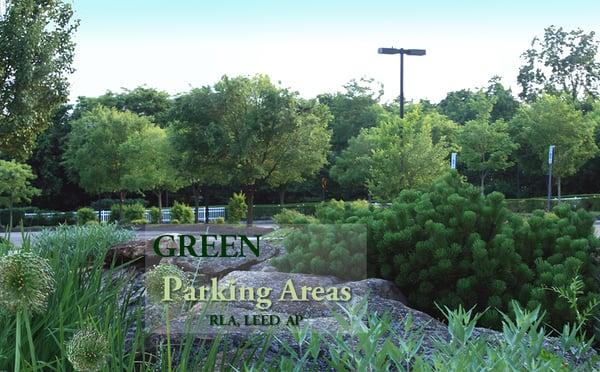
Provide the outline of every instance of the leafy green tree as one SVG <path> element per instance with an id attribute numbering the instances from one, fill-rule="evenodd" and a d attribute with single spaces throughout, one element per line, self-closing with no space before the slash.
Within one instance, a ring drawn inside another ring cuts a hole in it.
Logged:
<path id="1" fill-rule="evenodd" d="M 265 185 L 275 188 L 288 181 L 290 173 L 295 179 L 301 179 L 315 172 L 326 163 L 331 133 L 327 128 L 331 116 L 328 110 L 318 103 L 304 102 L 297 97 L 297 93 L 275 86 L 267 76 L 258 75 L 251 78 L 245 77 L 229 78 L 225 76 L 214 86 L 219 99 L 219 106 L 224 108 L 218 122 L 226 131 L 227 158 L 233 180 L 243 186 L 247 199 L 248 208 L 247 219 L 248 226 L 253 223 L 253 213 L 254 195 L 258 186 Z"/>
<path id="2" fill-rule="evenodd" d="M 23 202 L 29 202 L 33 196 L 39 195 L 40 190 L 31 186 L 31 182 L 35 177 L 29 165 L 18 163 L 15 161 L 10 161 L 0 160 L 0 205 L 8 208 L 10 212 L 9 229 L 13 226 L 13 207 L 17 204 Z"/>
<path id="3" fill-rule="evenodd" d="M 147 118 L 141 117 L 131 112 L 120 112 L 113 108 L 98 107 L 82 114 L 81 118 L 72 122 L 72 130 L 68 136 L 66 149 L 64 155 L 64 162 L 70 177 L 88 192 L 93 194 L 108 193 L 120 193 L 121 203 L 123 203 L 126 191 L 139 191 L 146 185 L 145 176 L 136 172 L 132 173 L 131 169 L 136 165 L 131 162 L 136 160 L 131 154 L 129 141 L 151 129 L 153 125 Z"/>
<path id="4" fill-rule="evenodd" d="M 71 66 L 75 46 L 72 37 L 79 23 L 72 19 L 73 12 L 70 4 L 59 1 L 12 0 L 8 2 L 7 13 L 0 20 L 0 152 L 5 156 L 24 159 L 30 155 L 38 135 L 44 131 L 50 123 L 55 108 L 68 98 L 68 76 L 73 70 Z"/>
<path id="5" fill-rule="evenodd" d="M 383 113 L 383 109 L 378 103 L 383 93 L 383 87 L 380 83 L 376 83 L 373 79 L 362 78 L 358 80 L 353 79 L 344 86 L 346 92 L 340 92 L 333 94 L 323 94 L 318 97 L 319 102 L 327 106 L 332 114 L 334 119 L 330 122 L 330 127 L 332 131 L 331 142 L 332 155 L 337 155 L 347 146 L 350 139 L 358 135 L 361 129 L 375 126 L 379 120 L 379 116 Z"/>
<path id="6" fill-rule="evenodd" d="M 523 149 L 529 149 L 527 157 L 524 161 L 537 165 L 537 169 L 546 173 L 548 169 L 547 159 L 549 145 L 556 145 L 553 168 L 553 173 L 557 179 L 558 197 L 561 198 L 561 180 L 566 177 L 573 176 L 586 162 L 597 154 L 598 148 L 594 140 L 595 122 L 585 117 L 575 106 L 568 96 L 559 96 L 543 95 L 530 105 L 521 108 L 511 123 L 514 132 L 518 133 L 516 140 Z"/>
<path id="7" fill-rule="evenodd" d="M 82 188 L 70 181 L 62 161 L 66 140 L 71 129 L 70 116 L 71 105 L 61 105 L 54 113 L 53 118 L 48 129 L 37 137 L 35 148 L 27 163 L 31 166 L 34 173 L 38 176 L 33 182 L 34 186 L 42 190 L 40 196 L 34 199 L 35 206 L 56 210 L 72 210 L 89 203 L 89 197 Z M 64 195 L 70 195 L 66 199 Z"/>
<path id="8" fill-rule="evenodd" d="M 139 86 L 132 90 L 124 89 L 119 93 L 108 91 L 103 95 L 96 97 L 79 97 L 73 116 L 76 120 L 84 112 L 90 110 L 99 105 L 114 108 L 120 111 L 130 111 L 142 116 L 149 118 L 152 122 L 159 124 L 161 127 L 165 127 L 170 119 L 169 113 L 173 103 L 168 93 L 166 92 L 144 86 Z"/>
<path id="9" fill-rule="evenodd" d="M 377 134 L 377 129 L 363 130 L 359 136 L 350 139 L 348 147 L 335 159 L 335 163 L 330 172 L 331 177 L 343 186 L 351 188 L 366 188 L 367 181 L 370 177 L 372 169 L 376 161 L 372 154 L 383 144 L 382 138 L 387 134 Z M 424 109 L 420 105 L 412 105 L 407 108 L 407 118 L 415 132 L 419 132 L 424 128 L 429 133 L 432 146 L 447 146 L 448 150 L 458 150 L 457 138 L 459 126 L 436 111 Z M 396 113 L 381 115 L 379 126 L 394 120 Z M 395 128 L 401 132 L 402 128 Z"/>
<path id="10" fill-rule="evenodd" d="M 439 111 L 453 121 L 459 124 L 464 124 L 469 121 L 478 119 L 483 116 L 487 116 L 492 109 L 493 103 L 488 97 L 485 92 L 480 90 L 476 91 L 466 90 L 464 89 L 459 91 L 449 92 L 443 100 L 437 106 Z"/>
<path id="11" fill-rule="evenodd" d="M 597 96 L 600 79 L 600 63 L 596 58 L 598 50 L 598 42 L 593 31 L 587 33 L 580 29 L 567 31 L 560 27 L 550 26 L 544 30 L 544 35 L 542 39 L 535 37 L 532 42 L 530 48 L 522 54 L 524 62 L 519 71 L 518 82 L 522 89 L 519 96 L 526 101 L 532 101 L 543 92 L 553 94 L 564 92 L 569 94 L 574 101 L 579 98 L 584 98 L 588 95 Z"/>
<path id="12" fill-rule="evenodd" d="M 437 112 L 423 113 L 419 108 L 408 110 L 405 118 L 401 119 L 395 114 L 388 114 L 373 128 L 364 129 L 359 136 L 350 141 L 350 145 L 337 159 L 331 173 L 334 178 L 342 184 L 357 186 L 365 185 L 372 196 L 386 200 L 393 198 L 404 188 L 424 186 L 443 174 L 447 168 L 446 156 L 456 147 L 447 140 L 447 136 L 454 136 L 455 124 Z"/>
<path id="13" fill-rule="evenodd" d="M 227 148 L 225 128 L 220 124 L 227 107 L 225 102 L 219 102 L 218 97 L 212 87 L 208 86 L 195 89 L 176 97 L 169 115 L 173 120 L 168 129 L 170 143 L 176 155 L 173 159 L 174 166 L 191 185 L 195 203 L 196 215 L 195 222 L 198 223 L 199 195 L 200 191 L 203 197 L 205 209 L 205 216 L 208 216 L 209 206 L 209 197 L 211 190 L 219 186 L 227 184 L 230 179 L 230 172 L 227 161 Z"/>
<path id="14" fill-rule="evenodd" d="M 488 83 L 489 84 L 485 91 L 486 94 L 493 104 L 490 114 L 491 123 L 501 119 L 506 121 L 510 121 L 516 113 L 520 105 L 513 95 L 511 89 L 507 89 L 502 85 L 500 76 L 493 76 Z"/>
<path id="15" fill-rule="evenodd" d="M 485 188 L 485 179 L 492 172 L 506 169 L 514 164 L 509 159 L 512 153 L 518 146 L 512 140 L 508 132 L 508 128 L 507 123 L 501 120 L 491 124 L 488 120 L 481 119 L 468 121 L 461 129 L 459 137 L 461 161 L 465 163 L 468 170 L 475 172 L 479 175 L 481 192 L 483 195 Z"/>
<path id="16" fill-rule="evenodd" d="M 127 168 L 122 180 L 127 190 L 152 191 L 158 199 L 159 216 L 158 223 L 162 223 L 162 195 L 164 191 L 176 191 L 186 185 L 186 181 L 179 171 L 173 165 L 175 155 L 171 148 L 166 130 L 155 126 L 150 126 L 146 130 L 133 134 L 122 146 L 123 155 L 126 160 Z"/>

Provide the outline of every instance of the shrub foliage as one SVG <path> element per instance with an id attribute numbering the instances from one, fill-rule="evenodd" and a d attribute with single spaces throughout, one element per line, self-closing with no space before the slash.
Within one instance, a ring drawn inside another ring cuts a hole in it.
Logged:
<path id="1" fill-rule="evenodd" d="M 80 208 L 77 212 L 76 216 L 77 224 L 81 225 L 85 225 L 88 221 L 96 221 L 98 220 L 98 216 L 96 212 L 92 209 L 87 207 L 83 207 L 85 208 Z"/>

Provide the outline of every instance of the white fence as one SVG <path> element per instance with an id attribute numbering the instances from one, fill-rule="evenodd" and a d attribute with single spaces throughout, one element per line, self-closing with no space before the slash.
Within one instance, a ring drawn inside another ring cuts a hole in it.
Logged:
<path id="1" fill-rule="evenodd" d="M 213 221 L 218 218 L 225 218 L 225 207 L 209 207 L 208 212 L 209 221 Z M 162 223 L 169 223 L 171 220 L 171 212 L 170 208 L 163 208 L 162 211 Z M 97 212 L 100 221 L 105 222 L 109 221 L 111 212 L 108 210 L 102 210 Z M 25 213 L 25 218 L 31 218 L 42 214 L 45 218 L 49 218 L 53 217 L 57 213 Z M 202 222 L 206 222 L 205 215 L 205 208 L 203 207 L 198 209 L 198 221 Z M 147 221 L 151 221 L 150 210 L 145 210 L 145 218 Z"/>

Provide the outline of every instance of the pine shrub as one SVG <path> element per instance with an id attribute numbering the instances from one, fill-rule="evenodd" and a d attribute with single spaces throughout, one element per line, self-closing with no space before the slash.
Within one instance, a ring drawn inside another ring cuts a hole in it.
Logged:
<path id="1" fill-rule="evenodd" d="M 572 211 L 569 205 L 558 205 L 551 214 L 537 211 L 527 220 L 509 211 L 502 193 L 492 193 L 483 197 L 479 190 L 461 179 L 454 172 L 435 183 L 425 192 L 406 190 L 389 207 L 376 210 L 368 224 L 370 229 L 370 255 L 372 274 L 394 281 L 403 291 L 411 305 L 426 312 L 439 315 L 438 306 L 474 308 L 481 312 L 487 309 L 481 320 L 484 326 L 499 326 L 502 320 L 499 311 L 508 312 L 510 300 L 515 299 L 532 310 L 539 304 L 548 313 L 547 319 L 552 326 L 561 326 L 567 321 L 573 321 L 575 315 L 564 300 L 558 299 L 556 294 L 549 290 L 549 286 L 560 286 L 571 281 L 578 271 L 586 278 L 583 300 L 598 296 L 598 267 L 591 255 L 599 245 L 592 233 L 592 219 L 586 211 Z"/>
<path id="2" fill-rule="evenodd" d="M 287 255 L 274 259 L 274 266 L 283 272 L 308 273 L 322 275 L 333 275 L 343 279 L 358 280 L 366 278 L 367 258 L 366 254 L 367 248 L 367 231 L 365 225 L 353 224 L 310 224 L 304 227 L 292 230 L 286 237 L 284 244 L 286 248 Z"/>

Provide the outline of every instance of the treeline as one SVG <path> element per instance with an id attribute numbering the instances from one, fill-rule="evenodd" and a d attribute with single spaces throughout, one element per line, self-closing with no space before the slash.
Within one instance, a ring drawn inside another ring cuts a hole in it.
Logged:
<path id="1" fill-rule="evenodd" d="M 73 210 L 101 198 L 146 198 L 152 205 L 167 206 L 177 199 L 194 205 L 225 204 L 233 192 L 244 191 L 248 201 L 250 221 L 254 202 L 314 201 L 330 198 L 392 200 L 402 189 L 426 187 L 449 170 L 450 153 L 458 152 L 458 171 L 486 192 L 501 191 L 509 197 L 541 196 L 545 193 L 548 146 L 556 146 L 554 172 L 558 193 L 598 193 L 600 170 L 600 105 L 598 98 L 600 64 L 596 62 L 598 43 L 593 32 L 549 27 L 522 56 L 524 62 L 517 75 L 521 90 L 517 96 L 494 76 L 485 87 L 451 92 L 437 104 L 426 101 L 408 103 L 405 118 L 399 118 L 397 102 L 382 103 L 383 86 L 370 79 L 351 80 L 342 91 L 305 99 L 263 75 L 220 78 L 219 82 L 175 95 L 144 86 L 94 97 L 79 97 L 74 105 L 60 105 L 66 98 L 67 77 L 74 50 L 70 38 L 76 27 L 69 5 L 58 3 L 49 8 L 37 9 L 35 4 L 15 2 L 9 10 L 9 16 L 0 21 L 0 36 L 6 43 L 3 71 L 0 158 L 0 204 L 6 206 L 29 203 L 52 210 Z M 14 29 L 20 29 L 33 53 L 46 53 L 47 58 L 29 62 L 11 42 Z M 31 30 L 26 20 L 34 16 L 40 27 Z M 42 41 L 59 34 L 55 43 L 46 44 Z M 34 71 L 37 80 L 26 79 L 28 71 Z M 60 13 L 62 21 L 57 25 L 53 18 Z M 28 189 L 30 182 L 40 191 Z"/>

